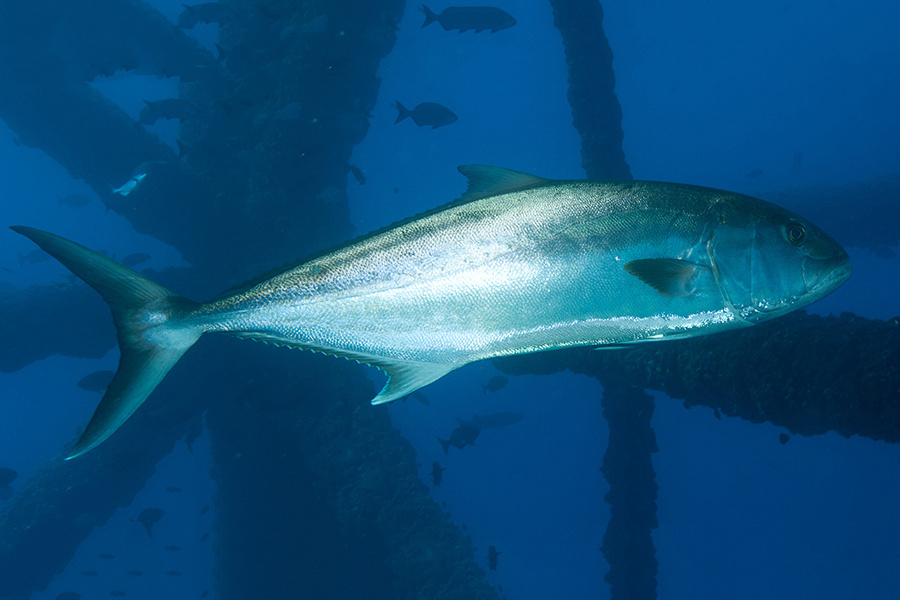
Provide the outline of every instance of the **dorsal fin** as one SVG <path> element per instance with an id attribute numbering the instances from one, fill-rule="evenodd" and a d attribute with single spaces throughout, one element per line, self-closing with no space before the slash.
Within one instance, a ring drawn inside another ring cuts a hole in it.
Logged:
<path id="1" fill-rule="evenodd" d="M 462 165 L 457 168 L 468 180 L 468 190 L 458 199 L 462 201 L 472 201 L 497 195 L 519 191 L 548 184 L 550 180 L 521 172 L 503 168 L 484 165 Z"/>

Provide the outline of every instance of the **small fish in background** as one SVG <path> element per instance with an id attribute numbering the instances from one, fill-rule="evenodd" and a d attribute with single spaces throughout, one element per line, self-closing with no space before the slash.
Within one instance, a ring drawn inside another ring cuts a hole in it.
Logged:
<path id="1" fill-rule="evenodd" d="M 482 430 L 464 421 L 457 419 L 460 425 L 453 430 L 450 435 L 448 440 L 437 438 L 443 448 L 445 455 L 448 454 L 450 446 L 456 447 L 461 450 L 467 446 L 473 445 Z"/>
<path id="2" fill-rule="evenodd" d="M 426 406 L 430 406 L 430 402 L 427 396 L 423 393 L 418 390 L 402 398 L 402 401 L 405 402 L 407 398 L 416 400 L 420 403 Z"/>
<path id="3" fill-rule="evenodd" d="M 136 570 L 131 570 L 126 572 L 127 577 L 128 576 L 135 577 L 142 576 L 143 572 Z"/>
<path id="4" fill-rule="evenodd" d="M 124 265 L 130 267 L 134 267 L 141 264 L 146 262 L 152 258 L 151 254 L 145 253 L 133 253 L 124 257 L 120 262 Z"/>
<path id="5" fill-rule="evenodd" d="M 56 596 L 54 600 L 81 600 L 81 595 L 77 593 L 73 592 L 63 592 Z"/>
<path id="6" fill-rule="evenodd" d="M 100 574 L 96 571 L 92 570 L 85 570 L 81 572 L 81 575 L 90 577 L 94 577 L 99 575 Z"/>
<path id="7" fill-rule="evenodd" d="M 164 573 L 168 576 L 181 576 L 183 573 L 181 571 L 173 570 L 169 570 Z"/>
<path id="8" fill-rule="evenodd" d="M 792 162 L 791 169 L 790 167 L 791 172 L 798 172 L 802 166 L 804 157 L 803 153 L 798 151 L 794 154 Z"/>
<path id="9" fill-rule="evenodd" d="M 452 446 L 462 449 L 469 445 L 473 445 L 483 429 L 497 429 L 517 423 L 525 417 L 521 414 L 509 412 L 499 412 L 485 415 L 475 415 L 468 422 L 457 417 L 459 426 L 452 431 L 448 440 L 438 439 L 447 455 L 450 447 Z"/>
<path id="10" fill-rule="evenodd" d="M 790 439 L 790 435 L 786 433 L 780 433 L 779 438 L 781 445 L 785 445 Z"/>
<path id="11" fill-rule="evenodd" d="M 486 384 L 482 384 L 483 394 L 485 394 L 489 391 L 493 393 L 505 388 L 508 383 L 508 377 L 497 375 L 492 377 Z"/>
<path id="12" fill-rule="evenodd" d="M 186 121 L 196 113 L 194 105 L 187 101 L 177 98 L 170 98 L 157 101 L 150 101 L 144 100 L 145 106 L 141 111 L 139 117 L 139 123 L 146 125 L 153 125 L 158 119 L 171 120 L 176 119 L 182 122 Z"/>
<path id="13" fill-rule="evenodd" d="M 127 181 L 122 185 L 116 188 L 113 188 L 113 193 L 126 197 L 135 190 L 140 183 L 144 180 L 148 173 L 139 173 Z"/>
<path id="14" fill-rule="evenodd" d="M 111 560 L 115 558 L 115 555 L 114 555 L 110 553 L 102 553 L 98 555 L 99 558 L 105 560 Z"/>
<path id="15" fill-rule="evenodd" d="M 201 600 L 209 595 L 210 590 L 206 589 L 208 590 L 204 590 L 199 597 Z"/>
<path id="16" fill-rule="evenodd" d="M 172 493 L 177 493 L 182 491 L 182 488 L 175 486 L 169 486 L 165 488 L 165 491 Z"/>
<path id="17" fill-rule="evenodd" d="M 149 508 L 142 511 L 138 516 L 136 520 L 142 524 L 146 529 L 149 537 L 152 537 L 152 528 L 163 516 L 165 514 L 163 510 L 158 508 Z"/>
<path id="18" fill-rule="evenodd" d="M 352 164 L 348 166 L 348 171 L 352 174 L 359 185 L 364 185 L 366 182 L 366 178 L 362 170 L 357 166 Z"/>
<path id="19" fill-rule="evenodd" d="M 113 371 L 105 370 L 101 370 L 88 374 L 76 383 L 76 387 L 83 390 L 98 393 L 103 393 L 108 387 L 114 375 Z"/>
<path id="20" fill-rule="evenodd" d="M 427 6 L 423 5 L 420 10 L 425 14 L 425 21 L 421 27 L 423 28 L 437 21 L 445 31 L 457 29 L 461 33 L 471 29 L 478 33 L 488 29 L 492 33 L 515 26 L 517 23 L 514 17 L 508 13 L 496 7 L 448 7 L 439 14 L 434 13 Z"/>
<path id="21" fill-rule="evenodd" d="M 441 467 L 438 461 L 434 461 L 432 466 L 431 475 L 434 487 L 440 487 L 442 479 L 442 473 L 446 468 Z"/>
<path id="22" fill-rule="evenodd" d="M 174 552 L 176 552 L 181 551 L 181 547 L 174 545 L 169 545 L 164 548 L 165 551 Z"/>
<path id="23" fill-rule="evenodd" d="M 199 23 L 209 24 L 214 23 L 221 25 L 226 23 L 233 18 L 233 12 L 226 6 L 217 2 L 209 2 L 190 6 L 183 5 L 185 10 L 179 15 L 178 26 L 183 29 L 191 29 Z"/>
<path id="24" fill-rule="evenodd" d="M 59 199 L 59 204 L 72 208 L 76 208 L 84 206 L 91 202 L 91 198 L 82 194 L 71 194 Z"/>
<path id="25" fill-rule="evenodd" d="M 763 173 L 763 169 L 754 169 L 746 173 L 745 177 L 750 178 L 756 178 L 762 175 Z"/>
<path id="26" fill-rule="evenodd" d="M 429 126 L 433 129 L 456 122 L 458 118 L 451 110 L 437 103 L 421 103 L 411 110 L 407 109 L 397 100 L 394 105 L 398 112 L 398 116 L 394 123 L 397 124 L 409 117 L 420 127 Z"/>
<path id="27" fill-rule="evenodd" d="M 119 590 L 113 590 L 109 592 L 110 597 L 111 596 L 118 597 L 123 597 L 127 595 L 126 592 Z"/>
<path id="28" fill-rule="evenodd" d="M 0 500 L 6 500 L 12 497 L 13 492 L 10 486 L 13 481 L 17 478 L 18 474 L 15 470 L 4 467 L 0 467 Z"/>
<path id="29" fill-rule="evenodd" d="M 47 253 L 42 250 L 33 250 L 27 253 L 18 253 L 20 267 L 26 264 L 33 264 L 42 262 L 47 260 L 51 257 Z"/>
<path id="30" fill-rule="evenodd" d="M 487 557 L 489 569 L 491 571 L 495 571 L 497 567 L 498 558 L 501 553 L 496 550 L 495 546 L 490 545 L 488 549 L 488 553 Z"/>

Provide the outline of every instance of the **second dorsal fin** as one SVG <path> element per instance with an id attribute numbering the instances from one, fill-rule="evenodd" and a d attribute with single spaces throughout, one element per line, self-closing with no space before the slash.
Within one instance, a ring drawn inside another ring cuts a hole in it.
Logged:
<path id="1" fill-rule="evenodd" d="M 463 201 L 471 201 L 497 195 L 519 191 L 548 184 L 551 180 L 546 179 L 525 173 L 503 168 L 484 165 L 462 165 L 457 168 L 468 180 L 468 189 L 459 199 Z"/>

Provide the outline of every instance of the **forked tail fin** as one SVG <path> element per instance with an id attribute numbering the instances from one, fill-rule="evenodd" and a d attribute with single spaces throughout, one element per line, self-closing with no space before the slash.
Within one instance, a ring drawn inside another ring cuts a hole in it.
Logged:
<path id="1" fill-rule="evenodd" d="M 203 331 L 177 325 L 178 319 L 196 305 L 130 269 L 101 254 L 58 236 L 29 227 L 16 226 L 11 229 L 29 238 L 99 293 L 111 307 L 121 354 L 117 370 L 93 416 L 67 459 L 86 453 L 112 435 L 140 406 L 179 359 L 196 341 Z"/>
<path id="2" fill-rule="evenodd" d="M 419 9 L 425 14 L 425 20 L 420 28 L 423 28 L 427 26 L 438 19 L 438 15 L 437 15 L 430 9 L 424 5 Z"/>

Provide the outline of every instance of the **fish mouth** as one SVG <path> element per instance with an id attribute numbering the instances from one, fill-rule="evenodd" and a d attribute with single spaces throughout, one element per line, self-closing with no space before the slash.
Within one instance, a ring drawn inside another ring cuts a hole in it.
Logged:
<path id="1" fill-rule="evenodd" d="M 836 289 L 845 283 L 852 273 L 852 268 L 849 262 L 844 261 L 833 268 L 823 277 L 816 282 L 809 291 L 810 294 L 819 298 L 825 295 Z"/>

